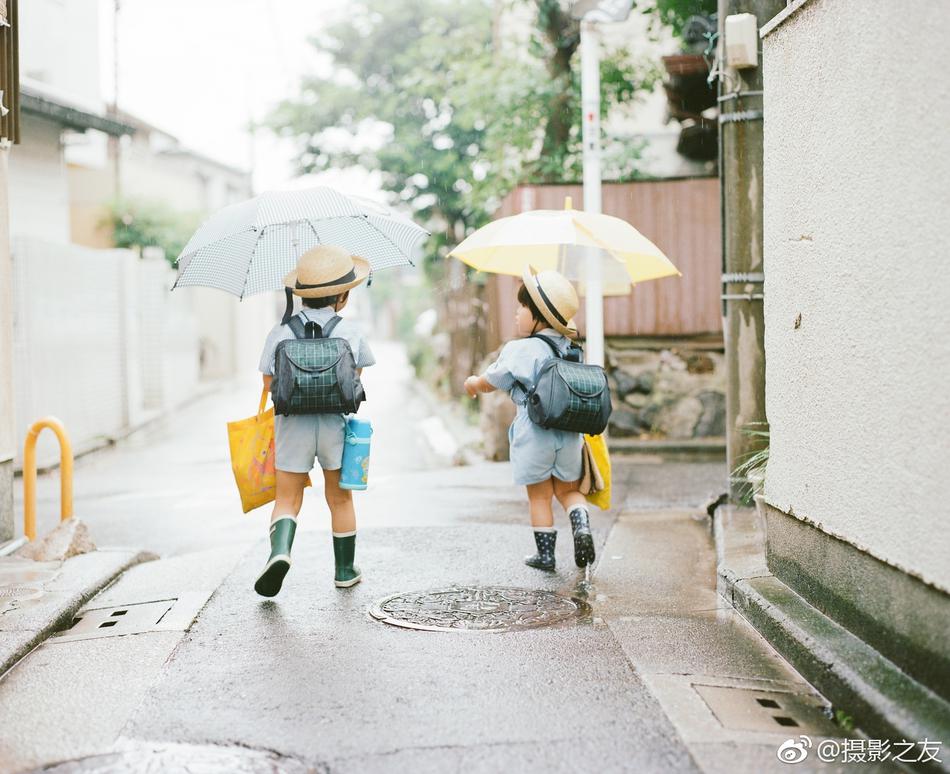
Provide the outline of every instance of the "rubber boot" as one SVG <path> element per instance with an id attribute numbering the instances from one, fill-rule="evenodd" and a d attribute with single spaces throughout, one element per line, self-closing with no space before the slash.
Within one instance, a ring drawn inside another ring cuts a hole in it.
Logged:
<path id="1" fill-rule="evenodd" d="M 270 529 L 271 554 L 264 569 L 258 578 L 254 586 L 255 591 L 262 596 L 273 597 L 280 591 L 283 580 L 291 566 L 291 559 L 290 555 L 297 524 L 296 518 L 292 515 L 280 516 L 272 522 Z"/>
<path id="2" fill-rule="evenodd" d="M 361 581 L 362 577 L 360 570 L 354 564 L 356 531 L 346 533 L 333 533 L 333 540 L 335 563 L 335 574 L 334 583 L 337 588 L 345 588 L 353 586 Z"/>
<path id="3" fill-rule="evenodd" d="M 589 515 L 587 509 L 582 506 L 576 506 L 569 511 L 569 516 L 573 532 L 576 566 L 585 567 L 595 562 L 595 549 L 589 523 Z"/>
<path id="4" fill-rule="evenodd" d="M 534 536 L 537 549 L 537 553 L 531 556 L 525 558 L 525 564 L 533 568 L 550 571 L 555 570 L 555 548 L 557 536 L 557 531 L 553 528 L 534 529 Z"/>

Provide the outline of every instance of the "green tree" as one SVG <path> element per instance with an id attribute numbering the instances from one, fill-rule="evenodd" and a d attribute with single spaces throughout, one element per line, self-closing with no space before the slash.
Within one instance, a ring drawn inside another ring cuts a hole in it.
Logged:
<path id="1" fill-rule="evenodd" d="M 710 16 L 717 12 L 717 0 L 634 0 L 634 7 L 643 12 L 651 14 L 657 22 L 671 29 L 677 37 L 681 36 L 686 23 L 691 16 L 698 15 Z"/>
<path id="2" fill-rule="evenodd" d="M 579 27 L 557 0 L 516 0 L 533 5 L 535 20 L 528 51 L 502 52 L 493 49 L 492 8 L 486 0 L 395 0 L 382 4 L 364 1 L 351 4 L 346 20 L 332 26 L 312 43 L 329 61 L 329 74 L 305 78 L 299 98 L 281 104 L 268 121 L 279 133 L 297 138 L 301 173 L 357 164 L 380 173 L 385 188 L 410 207 L 435 232 L 429 255 L 434 259 L 483 222 L 505 192 L 522 180 L 554 181 L 580 178 L 579 77 L 572 62 L 579 42 Z M 602 70 L 604 112 L 633 97 L 638 89 L 651 86 L 656 75 L 654 66 L 635 61 L 623 49 L 607 55 Z M 375 132 L 382 141 L 373 144 L 361 140 Z"/>
<path id="3" fill-rule="evenodd" d="M 125 248 L 161 247 L 164 251 L 166 260 L 173 265 L 178 256 L 197 226 L 199 219 L 198 214 L 183 214 L 171 210 L 159 202 L 136 200 L 132 201 L 127 200 L 112 203 L 102 223 L 112 230 L 112 238 L 116 247 Z"/>

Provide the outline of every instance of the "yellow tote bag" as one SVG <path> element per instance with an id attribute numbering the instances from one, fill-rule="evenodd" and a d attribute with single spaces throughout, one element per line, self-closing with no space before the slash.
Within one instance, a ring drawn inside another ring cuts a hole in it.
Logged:
<path id="1" fill-rule="evenodd" d="M 584 440 L 590 450 L 593 463 L 596 467 L 603 481 L 603 488 L 598 491 L 593 491 L 585 495 L 588 502 L 603 510 L 609 510 L 611 503 L 611 465 L 605 437 L 601 434 L 595 436 L 585 435 Z"/>
<path id="2" fill-rule="evenodd" d="M 232 468 L 245 513 L 274 500 L 276 495 L 276 478 L 274 432 L 274 408 L 264 411 L 269 393 L 263 389 L 257 414 L 248 418 L 227 423 Z"/>

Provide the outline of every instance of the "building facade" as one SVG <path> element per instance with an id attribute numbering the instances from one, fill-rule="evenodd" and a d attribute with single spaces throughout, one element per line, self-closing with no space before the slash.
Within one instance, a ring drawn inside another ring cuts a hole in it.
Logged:
<path id="1" fill-rule="evenodd" d="M 907 73 L 941 73 L 950 8 L 942 3 L 876 4 L 872 14 L 861 0 L 798 0 L 762 29 L 765 88 L 764 197 L 766 404 L 771 436 L 765 487 L 768 564 L 773 574 L 822 613 L 857 636 L 936 696 L 950 701 L 950 653 L 946 647 L 950 614 L 950 432 L 950 394 L 945 383 L 950 370 L 950 276 L 946 271 L 950 209 L 950 91 L 944 79 L 929 79 L 923 89 Z"/>

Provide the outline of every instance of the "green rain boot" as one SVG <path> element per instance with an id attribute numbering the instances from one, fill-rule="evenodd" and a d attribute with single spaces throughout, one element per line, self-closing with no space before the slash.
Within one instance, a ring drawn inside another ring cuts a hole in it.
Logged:
<path id="1" fill-rule="evenodd" d="M 254 588 L 257 593 L 266 597 L 272 597 L 277 595 L 281 588 L 283 579 L 291 567 L 291 559 L 290 554 L 297 524 L 296 517 L 289 515 L 279 517 L 272 522 L 270 529 L 271 554 L 265 567 L 255 583 Z"/>
<path id="2" fill-rule="evenodd" d="M 345 588 L 353 586 L 360 582 L 362 578 L 359 568 L 354 566 L 356 531 L 345 533 L 333 533 L 333 540 L 335 563 L 335 574 L 334 583 L 337 588 Z"/>

